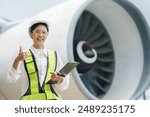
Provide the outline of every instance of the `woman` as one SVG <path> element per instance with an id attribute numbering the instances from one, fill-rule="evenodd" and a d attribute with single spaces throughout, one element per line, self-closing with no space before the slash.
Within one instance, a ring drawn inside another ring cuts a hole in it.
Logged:
<path id="1" fill-rule="evenodd" d="M 8 78 L 10 82 L 19 80 L 20 78 L 22 81 L 22 91 L 21 98 L 19 99 L 26 100 L 57 100 L 58 98 L 58 93 L 56 92 L 56 88 L 57 88 L 62 91 L 63 90 L 67 89 L 69 85 L 69 77 L 63 77 L 58 73 L 60 72 L 54 72 L 61 69 L 63 65 L 60 57 L 59 54 L 52 50 L 47 50 L 49 49 L 45 48 L 44 44 L 49 32 L 49 28 L 47 23 L 43 21 L 39 21 L 41 22 L 33 22 L 29 29 L 29 34 L 33 41 L 33 45 L 31 47 L 28 51 L 24 52 L 20 46 L 20 48 L 18 56 L 14 60 L 13 64 L 8 73 Z M 47 83 L 49 80 L 54 82 L 52 83 Z"/>

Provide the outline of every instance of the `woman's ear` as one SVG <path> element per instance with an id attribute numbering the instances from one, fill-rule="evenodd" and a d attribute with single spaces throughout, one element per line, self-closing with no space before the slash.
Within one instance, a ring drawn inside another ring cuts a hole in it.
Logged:
<path id="1" fill-rule="evenodd" d="M 32 33 L 30 31 L 29 33 L 30 36 L 33 40 L 32 36 Z"/>

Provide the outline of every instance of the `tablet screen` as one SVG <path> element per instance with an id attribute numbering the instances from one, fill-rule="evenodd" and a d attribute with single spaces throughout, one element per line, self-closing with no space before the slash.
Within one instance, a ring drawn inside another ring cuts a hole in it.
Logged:
<path id="1" fill-rule="evenodd" d="M 70 72 L 80 63 L 78 62 L 69 62 L 59 71 L 62 75 L 66 76 L 66 75 L 70 73 L 68 72 Z"/>

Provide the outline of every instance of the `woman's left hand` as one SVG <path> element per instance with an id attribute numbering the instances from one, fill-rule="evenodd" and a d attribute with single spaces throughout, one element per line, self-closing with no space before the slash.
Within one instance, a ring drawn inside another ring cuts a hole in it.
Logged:
<path id="1" fill-rule="evenodd" d="M 54 72 L 53 74 L 52 72 L 51 80 L 56 81 L 58 82 L 56 83 L 62 83 L 63 81 L 63 77 L 59 75 L 61 74 L 58 72 Z"/>

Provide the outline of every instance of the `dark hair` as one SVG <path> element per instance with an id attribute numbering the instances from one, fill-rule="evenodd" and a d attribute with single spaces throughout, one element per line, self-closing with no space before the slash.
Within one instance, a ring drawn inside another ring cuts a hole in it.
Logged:
<path id="1" fill-rule="evenodd" d="M 36 23 L 30 26 L 32 27 L 29 28 L 29 32 L 32 33 L 34 29 L 40 25 L 41 25 L 45 26 L 48 32 L 49 32 L 49 29 L 48 24 L 47 24 L 43 22 L 39 22 L 37 23 Z"/>

